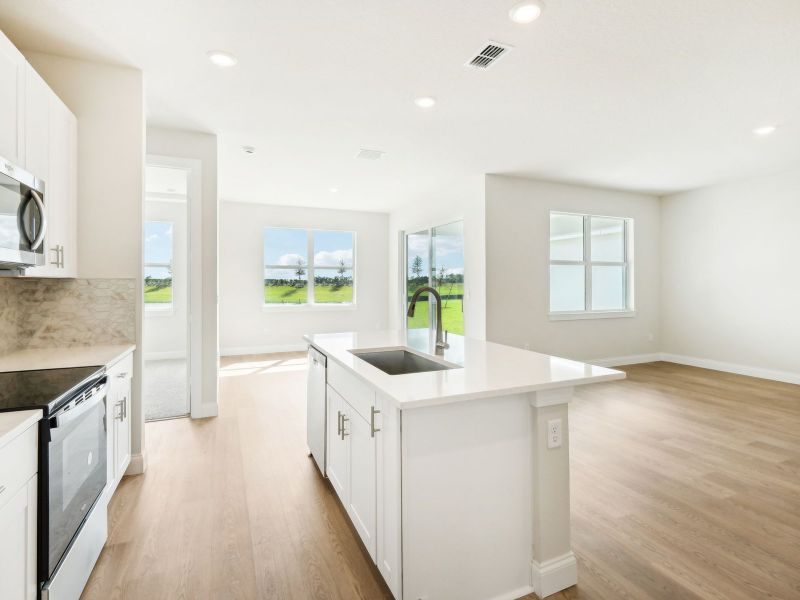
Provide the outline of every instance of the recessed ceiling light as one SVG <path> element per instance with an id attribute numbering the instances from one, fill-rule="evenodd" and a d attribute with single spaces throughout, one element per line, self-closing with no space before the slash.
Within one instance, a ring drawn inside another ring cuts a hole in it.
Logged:
<path id="1" fill-rule="evenodd" d="M 765 126 L 760 126 L 753 129 L 753 133 L 758 136 L 767 136 L 775 132 L 778 126 L 774 125 L 763 125 Z"/>
<path id="2" fill-rule="evenodd" d="M 332 193 L 338 193 L 339 191 L 339 189 L 335 187 L 331 187 L 330 189 L 329 187 L 329 192 Z"/>
<path id="3" fill-rule="evenodd" d="M 532 22 L 538 18 L 542 13 L 544 9 L 544 3 L 540 0 L 525 0 L 514 5 L 509 11 L 509 18 L 516 23 L 523 24 L 527 24 Z"/>
<path id="4" fill-rule="evenodd" d="M 244 146 L 243 145 L 242 150 L 245 154 L 251 155 L 255 153 L 255 148 L 252 146 Z"/>
<path id="5" fill-rule="evenodd" d="M 428 96 L 423 96 L 425 97 L 420 97 L 415 99 L 414 101 L 417 106 L 424 109 L 428 109 L 434 107 L 436 103 L 436 99 L 432 97 Z"/>
<path id="6" fill-rule="evenodd" d="M 213 50 L 206 53 L 212 63 L 220 67 L 231 67 L 237 64 L 238 60 L 236 56 L 228 52 L 220 50 Z"/>

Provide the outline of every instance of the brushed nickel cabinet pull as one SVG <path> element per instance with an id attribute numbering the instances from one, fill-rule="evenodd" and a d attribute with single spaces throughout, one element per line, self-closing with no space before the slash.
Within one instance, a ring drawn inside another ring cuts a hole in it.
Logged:
<path id="1" fill-rule="evenodd" d="M 380 413 L 380 410 L 376 410 L 374 406 L 372 406 L 370 412 L 370 429 L 371 437 L 375 438 L 375 433 L 381 431 L 379 428 L 375 428 L 375 415 Z"/>
<path id="2" fill-rule="evenodd" d="M 349 436 L 350 434 L 346 431 L 345 427 L 345 423 L 350 420 L 350 419 L 343 414 L 342 417 L 342 424 L 341 439 L 344 440 L 345 436 Z"/>

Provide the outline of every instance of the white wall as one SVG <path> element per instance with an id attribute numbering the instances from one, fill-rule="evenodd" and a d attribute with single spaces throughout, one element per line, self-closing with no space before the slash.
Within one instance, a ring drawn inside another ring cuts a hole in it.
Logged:
<path id="1" fill-rule="evenodd" d="M 653 196 L 495 175 L 486 175 L 486 331 L 488 340 L 520 347 L 529 344 L 531 350 L 575 359 L 592 360 L 656 353 L 659 349 L 659 281 L 660 253 L 659 199 Z M 549 320 L 549 210 L 634 218 L 634 271 L 635 317 L 554 321 Z"/>
<path id="2" fill-rule="evenodd" d="M 389 323 L 391 328 L 400 328 L 403 324 L 403 292 L 404 268 L 400 264 L 402 257 L 402 234 L 408 233 L 461 220 L 464 222 L 464 316 L 465 335 L 477 339 L 486 339 L 486 320 L 485 221 L 483 177 L 460 189 L 470 189 L 469 193 L 463 196 L 453 197 L 444 192 L 441 196 L 410 201 L 405 207 L 392 213 L 390 217 L 389 230 Z"/>
<path id="3" fill-rule="evenodd" d="M 798 268 L 800 252 L 800 168 L 789 172 L 710 187 L 662 198 L 662 350 L 684 363 L 688 357 L 701 360 L 697 364 L 730 370 L 751 374 L 800 383 L 800 278 Z"/>
<path id="4" fill-rule="evenodd" d="M 193 238 L 190 242 L 191 254 L 190 264 L 192 295 L 192 317 L 191 330 L 193 350 L 190 369 L 192 374 L 192 418 L 217 415 L 219 342 L 218 329 L 218 216 L 219 206 L 217 164 L 217 135 L 190 131 L 147 127 L 147 154 L 198 161 L 201 177 L 199 202 L 192 195 L 191 183 L 189 198 L 191 232 L 200 231 L 200 239 Z M 200 381 L 194 381 L 197 373 L 201 376 Z M 198 386 L 200 402 L 196 402 Z"/>
<path id="5" fill-rule="evenodd" d="M 137 285 L 136 304 L 130 308 L 136 312 L 136 338 L 137 350 L 134 355 L 136 373 L 142 374 L 142 292 L 141 287 L 144 156 L 145 148 L 145 106 L 143 76 L 140 70 L 65 58 L 36 52 L 25 52 L 25 57 L 76 116 L 78 125 L 78 180 L 77 184 L 78 274 L 79 278 L 135 278 Z M 133 378 L 132 417 L 132 461 L 129 473 L 141 472 L 145 467 L 143 415 L 141 399 L 141 375 Z"/>
<path id="6" fill-rule="evenodd" d="M 302 335 L 306 333 L 383 329 L 387 327 L 387 305 L 386 300 L 388 252 L 388 215 L 380 213 L 293 207 L 234 202 L 222 202 L 220 223 L 220 342 L 222 355 L 244 354 L 305 348 Z M 356 307 L 263 307 L 263 232 L 266 227 L 285 227 L 317 229 L 351 230 L 356 232 Z"/>

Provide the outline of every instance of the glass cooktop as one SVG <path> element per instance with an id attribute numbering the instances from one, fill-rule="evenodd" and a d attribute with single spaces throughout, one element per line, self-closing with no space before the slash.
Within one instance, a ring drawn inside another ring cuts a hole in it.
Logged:
<path id="1" fill-rule="evenodd" d="M 46 415 L 56 410 L 63 401 L 67 400 L 71 392 L 100 377 L 104 371 L 104 367 L 100 366 L 8 372 L 0 373 L 0 411 L 36 409 L 43 409 Z"/>

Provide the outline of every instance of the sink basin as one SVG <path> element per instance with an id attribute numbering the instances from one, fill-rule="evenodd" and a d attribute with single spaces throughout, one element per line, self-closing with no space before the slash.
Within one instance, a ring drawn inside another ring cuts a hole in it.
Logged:
<path id="1" fill-rule="evenodd" d="M 401 349 L 391 349 L 389 350 L 369 350 L 351 351 L 355 356 L 390 375 L 398 375 L 454 369 L 460 366 L 426 358 L 418 354 Z"/>

